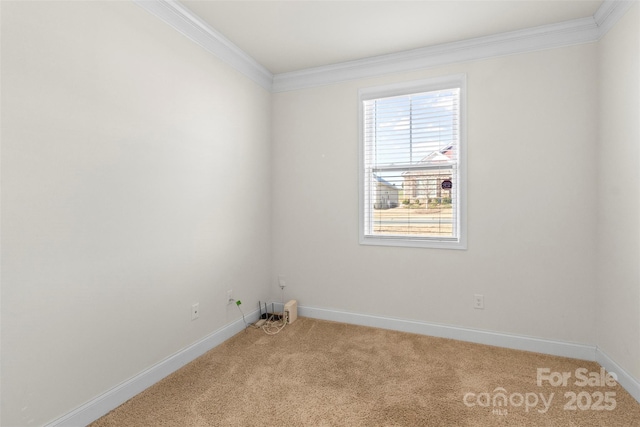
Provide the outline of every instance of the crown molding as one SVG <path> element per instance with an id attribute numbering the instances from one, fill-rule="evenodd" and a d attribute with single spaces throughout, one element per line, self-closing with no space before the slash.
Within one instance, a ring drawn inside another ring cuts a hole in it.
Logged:
<path id="1" fill-rule="evenodd" d="M 590 17 L 570 21 L 465 40 L 358 60 L 275 75 L 272 90 L 278 92 L 294 90 L 399 72 L 407 72 L 444 65 L 553 48 L 592 42 L 598 40 L 599 30 L 594 18 Z"/>
<path id="2" fill-rule="evenodd" d="M 175 0 L 131 0 L 136 4 L 157 17 L 217 57 L 267 90 L 271 90 L 273 76 L 271 72 L 221 34 L 199 18 L 195 14 Z"/>
<path id="3" fill-rule="evenodd" d="M 636 0 L 605 0 L 594 15 L 594 19 L 599 28 L 599 39 L 603 37 L 634 4 L 639 2 Z"/>
<path id="4" fill-rule="evenodd" d="M 559 23 L 487 36 L 346 62 L 274 75 L 254 59 L 176 0 L 131 0 L 154 15 L 267 90 L 275 93 L 315 87 L 394 73 L 407 72 L 451 64 L 594 42 L 599 41 L 638 0 L 605 0 L 593 16 Z"/>
<path id="5" fill-rule="evenodd" d="M 277 92 L 296 90 L 400 72 L 408 72 L 456 63 L 490 58 L 594 42 L 599 41 L 638 0 L 605 0 L 593 17 L 572 20 L 559 23 L 471 39 L 369 58 L 274 75 L 272 91 Z"/>

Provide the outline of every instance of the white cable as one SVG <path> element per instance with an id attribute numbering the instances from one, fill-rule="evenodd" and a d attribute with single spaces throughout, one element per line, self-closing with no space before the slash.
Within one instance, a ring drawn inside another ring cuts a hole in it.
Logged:
<path id="1" fill-rule="evenodd" d="M 283 314 L 279 320 L 274 320 L 274 313 L 262 327 L 264 332 L 269 335 L 274 335 L 280 332 L 287 324 L 287 320 L 284 311 Z"/>
<path id="2" fill-rule="evenodd" d="M 282 291 L 282 296 L 281 298 L 283 309 L 280 319 L 276 320 L 275 317 L 276 313 L 272 313 L 270 317 L 266 318 L 265 323 L 260 327 L 254 324 L 250 325 L 256 328 L 261 328 L 266 334 L 270 335 L 274 335 L 279 333 L 285 327 L 288 322 L 288 316 L 284 309 L 284 286 L 280 286 Z M 244 314 L 243 317 L 244 320 Z"/>
<path id="3" fill-rule="evenodd" d="M 279 333 L 286 326 L 286 322 L 276 321 L 268 321 L 260 328 L 268 335 L 275 335 Z"/>
<path id="4" fill-rule="evenodd" d="M 243 311 L 240 306 L 241 305 L 237 303 L 236 300 L 233 300 L 236 305 L 240 311 L 242 315 L 243 321 L 245 325 L 245 332 L 247 331 L 248 325 L 245 319 L 245 316 Z"/>

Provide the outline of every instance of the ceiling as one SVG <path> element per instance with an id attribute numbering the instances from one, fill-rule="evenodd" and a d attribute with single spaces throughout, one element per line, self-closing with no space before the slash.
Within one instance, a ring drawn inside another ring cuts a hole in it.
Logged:
<path id="1" fill-rule="evenodd" d="M 369 0 L 338 1 L 334 0 L 315 0 L 260 1 L 180 0 L 182 4 L 274 74 L 283 73 L 463 40 L 582 18 L 592 17 L 603 1 L 563 0 L 478 0 L 456 1 L 416 0 L 412 1 L 394 0 L 381 1 Z"/>

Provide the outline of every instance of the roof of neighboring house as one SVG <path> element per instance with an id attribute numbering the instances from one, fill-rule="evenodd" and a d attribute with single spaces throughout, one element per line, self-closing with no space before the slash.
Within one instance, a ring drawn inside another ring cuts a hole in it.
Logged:
<path id="1" fill-rule="evenodd" d="M 448 154 L 452 149 L 454 145 L 451 144 L 437 151 L 434 151 L 420 160 L 419 164 L 433 164 L 450 163 L 452 159 Z M 408 175 L 415 174 L 415 171 L 407 171 L 402 173 L 402 175 Z"/>
<path id="2" fill-rule="evenodd" d="M 420 162 L 428 163 L 439 162 L 450 161 L 451 157 L 447 154 L 453 149 L 453 145 L 451 144 L 437 151 L 435 151 L 424 157 Z"/>
<path id="3" fill-rule="evenodd" d="M 448 162 L 452 159 L 446 155 L 440 152 L 435 152 L 433 153 L 432 153 L 428 156 L 423 159 L 422 159 L 420 163 L 441 163 Z"/>
<path id="4" fill-rule="evenodd" d="M 393 187 L 397 187 L 396 186 L 395 184 L 392 184 L 380 177 L 375 174 L 374 175 L 374 179 L 380 183 Z"/>

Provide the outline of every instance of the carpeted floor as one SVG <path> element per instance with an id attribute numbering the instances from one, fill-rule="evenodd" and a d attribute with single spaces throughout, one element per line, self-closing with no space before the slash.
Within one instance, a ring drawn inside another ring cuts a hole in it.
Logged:
<path id="1" fill-rule="evenodd" d="M 237 335 L 93 423 L 92 427 L 113 426 L 315 426 L 640 426 L 640 405 L 621 386 L 602 383 L 600 366 L 596 363 L 385 330 L 304 318 L 300 318 L 277 335 L 269 337 L 260 330 L 251 329 Z M 537 384 L 538 368 L 548 370 L 541 385 Z M 564 371 L 570 374 L 564 386 L 561 378 Z M 583 377 L 592 382 L 583 386 Z"/>

